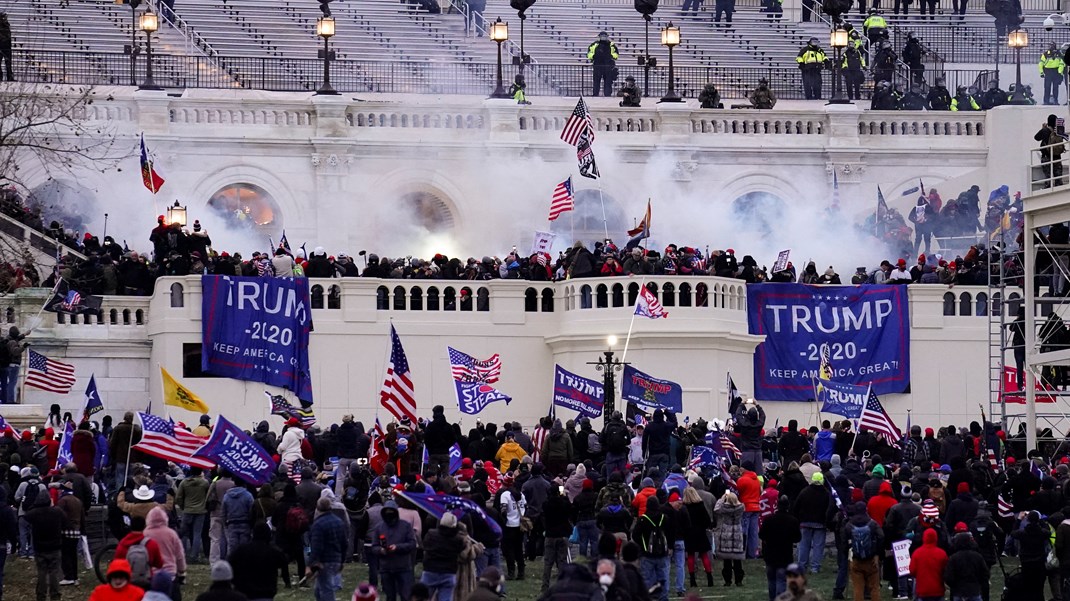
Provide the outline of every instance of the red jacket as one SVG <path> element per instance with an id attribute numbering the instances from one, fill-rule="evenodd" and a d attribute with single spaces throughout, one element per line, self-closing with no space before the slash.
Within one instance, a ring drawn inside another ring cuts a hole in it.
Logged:
<path id="1" fill-rule="evenodd" d="M 897 504 L 892 494 L 891 484 L 886 481 L 881 483 L 878 495 L 870 499 L 867 505 L 867 513 L 879 526 L 883 527 L 885 519 L 891 507 Z"/>
<path id="2" fill-rule="evenodd" d="M 132 531 L 125 536 L 117 545 L 113 559 L 121 559 L 125 560 L 128 549 L 132 546 L 139 543 L 142 539 L 146 538 L 142 532 L 136 531 Z M 149 563 L 154 572 L 163 567 L 163 559 L 158 544 L 153 539 L 146 539 L 145 546 L 149 556 Z"/>
<path id="3" fill-rule="evenodd" d="M 912 553 L 910 565 L 910 574 L 916 579 L 916 597 L 943 597 L 945 590 L 943 575 L 948 559 L 947 553 L 937 545 L 937 532 L 931 528 L 925 530 L 923 536 L 923 545 Z"/>
<path id="4" fill-rule="evenodd" d="M 645 513 L 647 508 L 647 501 L 649 497 L 656 496 L 657 489 L 652 487 L 648 487 L 640 490 L 632 501 L 632 507 L 638 511 L 638 517 L 642 517 Z"/>
<path id="5" fill-rule="evenodd" d="M 737 481 L 738 498 L 744 506 L 744 512 L 760 512 L 760 499 L 762 491 L 760 483 L 755 472 L 751 471 L 744 471 Z"/>

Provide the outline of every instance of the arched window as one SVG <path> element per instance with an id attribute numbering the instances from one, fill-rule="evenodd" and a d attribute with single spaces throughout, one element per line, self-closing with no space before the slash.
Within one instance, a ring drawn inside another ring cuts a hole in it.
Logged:
<path id="1" fill-rule="evenodd" d="M 979 292 L 975 297 L 976 310 L 975 315 L 979 317 L 988 316 L 988 298 L 987 294 L 983 292 Z"/>
<path id="2" fill-rule="evenodd" d="M 958 316 L 971 316 L 973 312 L 972 296 L 967 292 L 963 292 L 960 297 L 959 302 L 959 309 Z"/>
<path id="3" fill-rule="evenodd" d="M 5 317 L 6 323 L 12 324 L 16 323 L 15 316 L 15 312 L 14 308 L 10 307 L 5 310 Z"/>
<path id="4" fill-rule="evenodd" d="M 423 310 L 423 293 L 421 287 L 414 286 L 410 291 L 410 309 L 414 311 L 419 311 Z"/>
<path id="5" fill-rule="evenodd" d="M 184 290 L 182 284 L 178 282 L 174 282 L 170 287 L 170 306 L 173 308 L 179 308 L 184 307 Z"/>
<path id="6" fill-rule="evenodd" d="M 534 288 L 527 288 L 525 291 L 525 312 L 538 312 L 538 291 Z"/>
<path id="7" fill-rule="evenodd" d="M 463 287 L 460 291 L 460 311 L 469 312 L 473 310 L 473 299 L 472 290 L 468 287 Z"/>
<path id="8" fill-rule="evenodd" d="M 428 288 L 427 295 L 427 310 L 432 311 L 436 311 L 440 310 L 440 299 L 438 287 L 433 286 Z"/>
<path id="9" fill-rule="evenodd" d="M 310 287 L 310 293 L 311 309 L 324 309 L 324 291 L 322 285 L 317 284 Z"/>
<path id="10" fill-rule="evenodd" d="M 112 308 L 109 312 L 109 321 L 111 325 L 118 325 L 118 310 Z"/>
<path id="11" fill-rule="evenodd" d="M 956 301 L 955 296 L 952 292 L 948 292 L 943 295 L 943 316 L 955 316 L 955 305 Z"/>
<path id="12" fill-rule="evenodd" d="M 542 301 L 541 312 L 554 312 L 554 289 L 547 287 L 542 290 Z"/>
<path id="13" fill-rule="evenodd" d="M 138 309 L 135 313 L 136 325 L 144 325 L 144 312 L 142 309 Z M 95 314 L 93 316 L 99 319 L 99 315 Z"/>
<path id="14" fill-rule="evenodd" d="M 376 310 L 387 310 L 389 307 L 389 291 L 387 287 L 383 286 L 378 286 L 376 294 Z"/>
<path id="15" fill-rule="evenodd" d="M 634 282 L 628 285 L 628 306 L 634 306 L 638 297 L 639 291 L 639 284 Z"/>
<path id="16" fill-rule="evenodd" d="M 675 293 L 676 295 L 675 286 L 671 283 L 665 283 L 662 288 L 662 305 L 665 307 L 670 307 L 675 306 Z"/>
<path id="17" fill-rule="evenodd" d="M 705 283 L 698 283 L 695 288 L 695 307 L 707 307 L 709 302 L 708 287 Z"/>
<path id="18" fill-rule="evenodd" d="M 691 285 L 686 282 L 680 284 L 679 295 L 679 306 L 684 307 L 692 307 L 692 302 L 691 294 L 692 292 Z"/>
<path id="19" fill-rule="evenodd" d="M 595 300 L 595 306 L 598 308 L 607 308 L 609 304 L 608 293 L 608 287 L 604 284 L 599 284 L 596 289 Z"/>
<path id="20" fill-rule="evenodd" d="M 122 313 L 123 321 L 123 325 L 131 325 L 131 311 L 128 309 L 124 309 Z M 72 319 L 72 324 L 76 321 Z"/>
<path id="21" fill-rule="evenodd" d="M 588 309 L 592 307 L 592 289 L 590 285 L 585 284 L 580 287 L 580 309 Z"/>
<path id="22" fill-rule="evenodd" d="M 490 310 L 489 290 L 484 287 L 477 289 L 477 311 L 486 312 Z"/>
<path id="23" fill-rule="evenodd" d="M 265 236 L 272 234 L 282 229 L 281 213 L 277 204 L 270 193 L 256 185 L 248 183 L 237 183 L 223 187 L 211 196 L 207 203 L 210 208 L 234 230 L 251 230 Z"/>
<path id="24" fill-rule="evenodd" d="M 618 283 L 613 285 L 612 292 L 612 307 L 624 307 L 624 288 L 622 284 Z"/>
<path id="25" fill-rule="evenodd" d="M 341 309 L 342 291 L 340 285 L 332 285 L 329 289 L 327 301 L 328 309 Z"/>
<path id="26" fill-rule="evenodd" d="M 400 311 L 405 310 L 406 298 L 406 290 L 401 286 L 396 286 L 393 291 L 393 310 Z"/>
<path id="27" fill-rule="evenodd" d="M 444 288 L 443 301 L 443 310 L 448 311 L 457 311 L 457 302 L 455 289 L 451 287 Z"/>

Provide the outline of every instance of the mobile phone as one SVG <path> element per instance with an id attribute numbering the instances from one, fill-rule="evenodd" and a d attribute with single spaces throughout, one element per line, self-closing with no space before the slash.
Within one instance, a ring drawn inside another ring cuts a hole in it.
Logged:
<path id="1" fill-rule="evenodd" d="M 565 487 L 562 485 L 558 487 L 559 490 L 559 494 L 564 495 L 565 493 Z"/>

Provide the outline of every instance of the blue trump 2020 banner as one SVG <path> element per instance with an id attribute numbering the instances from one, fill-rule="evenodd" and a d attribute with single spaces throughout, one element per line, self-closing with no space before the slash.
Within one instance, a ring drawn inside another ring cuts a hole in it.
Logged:
<path id="1" fill-rule="evenodd" d="M 778 401 L 806 401 L 814 397 L 813 378 L 818 376 L 822 344 L 827 344 L 834 381 L 858 385 L 870 384 L 877 395 L 904 392 L 909 388 L 909 312 L 906 286 L 817 286 L 797 284 L 762 284 L 747 286 L 749 333 L 767 337 L 756 349 L 754 359 L 755 397 L 761 400 Z"/>
<path id="2" fill-rule="evenodd" d="M 859 386 L 831 381 L 818 378 L 815 385 L 816 400 L 822 403 L 821 412 L 825 412 L 837 414 L 849 419 L 859 419 L 868 397 L 869 386 Z"/>
<path id="3" fill-rule="evenodd" d="M 304 278 L 270 278 L 215 276 L 204 275 L 202 279 L 202 370 L 213 374 L 236 379 L 262 382 L 291 390 L 302 400 L 309 402 L 313 400 L 308 354 L 309 338 L 312 325 L 308 280 Z"/>
<path id="4" fill-rule="evenodd" d="M 638 370 L 630 365 L 626 365 L 623 370 L 622 387 L 622 400 L 636 405 L 648 413 L 660 408 L 675 413 L 682 413 L 682 390 L 679 384 L 671 381 L 655 378 Z"/>
<path id="5" fill-rule="evenodd" d="M 602 383 L 576 375 L 562 368 L 555 364 L 555 371 L 553 405 L 577 411 L 582 415 L 592 418 L 597 418 L 602 414 L 604 402 L 604 388 Z"/>
<path id="6" fill-rule="evenodd" d="M 461 412 L 472 415 L 478 414 L 490 403 L 503 400 L 508 404 L 512 401 L 511 397 L 489 385 L 481 382 L 466 382 L 454 380 L 459 409 Z"/>
<path id="7" fill-rule="evenodd" d="M 198 456 L 205 457 L 214 461 L 221 467 L 228 470 L 238 477 L 253 485 L 259 486 L 268 481 L 277 466 L 272 457 L 248 435 L 223 417 L 219 416 L 212 435 L 204 445 L 194 453 Z"/>

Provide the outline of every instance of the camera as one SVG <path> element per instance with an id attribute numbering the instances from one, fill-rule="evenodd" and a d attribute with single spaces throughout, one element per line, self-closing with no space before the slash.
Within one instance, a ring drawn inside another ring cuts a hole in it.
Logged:
<path id="1" fill-rule="evenodd" d="M 368 465 L 368 459 L 366 458 L 358 458 L 356 462 L 358 466 L 364 466 Z"/>
<path id="2" fill-rule="evenodd" d="M 1053 20 L 1051 16 L 1046 17 L 1043 22 L 1043 27 L 1048 31 L 1052 31 L 1055 25 L 1055 21 Z"/>

